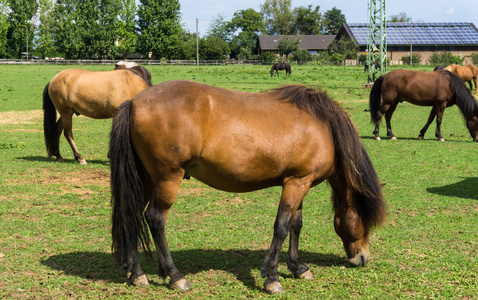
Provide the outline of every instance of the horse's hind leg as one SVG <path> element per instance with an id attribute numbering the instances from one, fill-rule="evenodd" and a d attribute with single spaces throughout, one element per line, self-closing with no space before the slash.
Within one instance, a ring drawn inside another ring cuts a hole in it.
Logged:
<path id="1" fill-rule="evenodd" d="M 387 130 L 387 136 L 389 136 L 392 140 L 396 140 L 397 139 L 393 133 L 392 131 L 391 124 L 391 119 L 394 112 L 398 104 L 399 103 L 395 103 L 391 105 L 385 114 L 385 115 Z"/>
<path id="2" fill-rule="evenodd" d="M 300 232 L 303 224 L 302 219 L 302 203 L 299 208 L 296 212 L 292 217 L 291 221 L 291 225 L 289 245 L 289 252 L 287 264 L 289 270 L 293 273 L 295 277 L 302 279 L 314 279 L 313 275 L 305 264 L 301 263 L 300 260 L 298 250 Z"/>
<path id="3" fill-rule="evenodd" d="M 72 115 L 67 116 L 69 117 L 63 117 L 62 120 L 63 125 L 64 129 L 64 133 L 65 137 L 70 145 L 71 148 L 74 154 L 75 160 L 77 160 L 78 161 L 80 165 L 86 165 L 87 163 L 86 161 L 80 154 L 73 139 L 72 126 Z"/>
<path id="4" fill-rule="evenodd" d="M 189 290 L 190 286 L 184 275 L 179 272 L 174 264 L 168 245 L 165 233 L 165 227 L 168 213 L 175 199 L 184 174 L 180 174 L 174 179 L 156 184 L 155 189 L 152 194 L 153 195 L 149 204 L 146 210 L 145 215 L 147 221 L 156 247 L 159 260 L 159 266 L 158 273 L 163 279 L 170 275 L 170 281 L 169 286 L 174 289 L 185 290 Z"/>
<path id="5" fill-rule="evenodd" d="M 420 133 L 418 137 L 419 140 L 423 140 L 424 138 L 424 136 L 429 126 L 433 121 L 436 115 L 436 109 L 434 106 L 431 111 L 427 121 L 425 125 L 420 131 Z"/>
<path id="6" fill-rule="evenodd" d="M 436 127 L 436 131 L 435 136 L 437 137 L 438 141 L 445 141 L 441 133 L 441 127 L 442 119 L 444 112 L 446 106 L 444 107 L 439 107 L 437 108 Z M 445 103 L 444 105 L 446 105 Z"/>

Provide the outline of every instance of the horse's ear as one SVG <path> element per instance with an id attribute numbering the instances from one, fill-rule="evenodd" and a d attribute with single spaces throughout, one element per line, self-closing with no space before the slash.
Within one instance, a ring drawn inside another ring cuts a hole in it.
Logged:
<path id="1" fill-rule="evenodd" d="M 383 187 L 387 184 L 385 183 L 381 183 L 380 186 L 383 190 Z"/>

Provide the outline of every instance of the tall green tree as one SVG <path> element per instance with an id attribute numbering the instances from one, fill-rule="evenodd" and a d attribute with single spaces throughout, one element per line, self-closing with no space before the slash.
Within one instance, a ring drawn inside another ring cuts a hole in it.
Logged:
<path id="1" fill-rule="evenodd" d="M 0 57 L 5 57 L 8 49 L 7 37 L 9 25 L 8 6 L 8 0 L 0 0 Z"/>
<path id="2" fill-rule="evenodd" d="M 39 0 L 39 11 L 38 13 L 40 22 L 36 32 L 36 36 L 35 40 L 36 48 L 42 58 L 44 58 L 48 55 L 52 55 L 56 50 L 54 36 L 54 28 L 55 26 L 54 19 L 52 18 L 55 2 L 54 0 Z"/>
<path id="3" fill-rule="evenodd" d="M 9 0 L 9 7 L 10 11 L 9 18 L 9 25 L 7 36 L 8 42 L 8 46 L 13 55 L 19 58 L 21 57 L 21 52 L 26 52 L 28 44 L 30 48 L 33 43 L 34 22 L 33 18 L 36 13 L 38 6 L 37 0 Z"/>
<path id="4" fill-rule="evenodd" d="M 116 43 L 119 37 L 118 30 L 120 22 L 118 17 L 121 9 L 121 0 L 101 0 L 98 4 L 98 0 L 92 0 L 97 2 L 98 11 L 97 20 L 95 24 L 97 28 L 94 35 L 95 39 L 92 44 L 93 53 L 93 57 L 113 59 L 116 55 L 118 53 Z"/>
<path id="5" fill-rule="evenodd" d="M 291 31 L 292 34 L 303 35 L 315 35 L 319 34 L 322 26 L 322 15 L 320 12 L 320 6 L 316 6 L 314 9 L 312 5 L 307 6 L 309 7 L 300 7 L 294 8 L 293 13 L 293 23 Z"/>
<path id="6" fill-rule="evenodd" d="M 235 12 L 233 17 L 229 24 L 230 30 L 232 33 L 236 33 L 233 37 L 230 42 L 231 53 L 233 57 L 240 59 L 247 59 L 252 58 L 256 45 L 258 35 L 266 31 L 264 26 L 262 14 L 252 9 L 247 9 L 245 10 L 240 10 Z"/>
<path id="7" fill-rule="evenodd" d="M 231 30 L 230 21 L 227 21 L 225 17 L 221 14 L 218 14 L 212 21 L 210 24 L 208 29 L 206 35 L 210 37 L 215 37 L 219 38 L 224 41 L 228 42 L 232 38 L 232 34 Z"/>
<path id="8" fill-rule="evenodd" d="M 53 10 L 52 18 L 55 25 L 53 30 L 55 45 L 59 52 L 64 54 L 66 59 L 76 58 L 81 54 L 80 49 L 84 49 L 84 41 L 81 34 L 81 29 L 76 20 L 80 18 L 80 14 L 84 12 L 78 10 L 75 1 L 77 0 L 56 0 L 56 4 Z"/>
<path id="9" fill-rule="evenodd" d="M 278 50 L 280 55 L 288 55 L 298 50 L 299 48 L 300 43 L 300 39 L 295 37 L 283 36 L 277 43 L 277 48 Z"/>
<path id="10" fill-rule="evenodd" d="M 135 20 L 137 9 L 135 0 L 121 0 L 122 4 L 119 14 L 118 35 L 118 49 L 119 53 L 126 55 L 132 53 L 136 50 L 137 39 L 137 35 L 135 31 L 136 22 Z"/>
<path id="11" fill-rule="evenodd" d="M 151 52 L 155 58 L 171 58 L 176 54 L 179 40 L 178 37 L 181 29 L 180 18 L 180 5 L 178 0 L 140 0 L 141 5 L 138 8 L 138 25 L 139 29 L 138 46 L 143 55 Z"/>
<path id="12" fill-rule="evenodd" d="M 333 7 L 333 8 L 329 10 L 324 13 L 324 22 L 323 31 L 322 29 L 323 34 L 334 35 L 336 35 L 340 29 L 343 23 L 346 23 L 346 19 L 345 16 L 340 9 Z"/>
<path id="13" fill-rule="evenodd" d="M 271 35 L 287 35 L 291 33 L 292 25 L 292 17 L 291 0 L 265 0 L 261 6 L 261 12 L 264 17 L 264 24 L 268 34 Z"/>

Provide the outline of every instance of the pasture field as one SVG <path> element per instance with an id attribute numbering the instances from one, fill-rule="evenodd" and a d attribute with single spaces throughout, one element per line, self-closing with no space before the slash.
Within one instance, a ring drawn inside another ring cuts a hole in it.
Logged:
<path id="1" fill-rule="evenodd" d="M 170 248 L 177 267 L 193 286 L 190 292 L 171 291 L 156 273 L 156 263 L 144 258 L 142 265 L 152 283 L 149 287 L 131 287 L 121 277 L 111 254 L 109 169 L 107 155 L 111 120 L 94 120 L 80 116 L 74 118 L 73 130 L 78 148 L 88 162 L 88 166 L 78 166 L 66 141 L 62 136 L 61 149 L 66 162 L 59 163 L 47 158 L 43 139 L 41 94 L 46 83 L 59 71 L 74 67 L 42 65 L 20 66 L 0 65 L 0 299 L 197 299 L 206 298 L 229 299 L 269 298 L 292 299 L 478 299 L 478 145 L 473 143 L 458 108 L 452 107 L 445 111 L 441 130 L 447 142 L 437 142 L 434 137 L 435 122 L 422 142 L 416 139 L 431 109 L 401 102 L 393 116 L 392 124 L 397 141 L 385 137 L 385 125 L 381 126 L 382 141 L 373 141 L 368 105 L 369 90 L 361 88 L 367 79 L 361 67 L 292 66 L 292 77 L 270 78 L 270 66 L 149 66 L 154 84 L 173 79 L 187 79 L 232 89 L 259 92 L 284 84 L 298 83 L 326 89 L 331 97 L 338 101 L 356 123 L 364 144 L 385 187 L 384 193 L 388 203 L 388 220 L 385 226 L 375 229 L 370 238 L 371 262 L 364 268 L 349 268 L 340 238 L 334 232 L 329 187 L 324 183 L 310 190 L 304 201 L 304 223 L 300 246 L 301 256 L 316 277 L 312 280 L 300 280 L 292 277 L 286 266 L 287 240 L 284 245 L 278 272 L 286 295 L 270 296 L 263 291 L 260 267 L 271 241 L 280 188 L 274 188 L 246 194 L 234 194 L 217 191 L 193 179 L 184 181 L 178 198 L 169 216 L 167 230 Z M 110 70 L 114 66 L 80 66 L 94 70 Z M 421 66 L 416 69 L 432 70 L 431 66 Z"/>

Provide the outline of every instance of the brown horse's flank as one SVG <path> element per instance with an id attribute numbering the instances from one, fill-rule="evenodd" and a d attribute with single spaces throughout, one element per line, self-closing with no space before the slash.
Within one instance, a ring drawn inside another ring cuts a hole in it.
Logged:
<path id="1" fill-rule="evenodd" d="M 274 227 L 274 236 L 260 273 L 268 279 L 263 284 L 270 293 L 283 293 L 277 273 L 279 254 L 284 241 L 290 233 L 288 268 L 298 278 L 312 278 L 309 268 L 300 261 L 298 249 L 299 237 L 302 226 L 302 200 L 309 188 L 327 179 L 333 189 L 334 227 L 343 242 L 350 263 L 364 266 L 369 258 L 369 229 L 384 222 L 386 215 L 384 202 L 379 181 L 368 156 L 361 143 L 354 125 L 338 105 L 321 92 L 301 86 L 286 86 L 267 93 L 257 94 L 230 91 L 201 84 L 183 81 L 173 81 L 156 86 L 137 95 L 134 99 L 123 104 L 114 119 L 110 140 L 110 158 L 113 212 L 112 217 L 113 252 L 118 263 L 134 285 L 149 284 L 139 264 L 138 246 L 146 250 L 151 249 L 148 225 L 159 257 L 159 276 L 170 276 L 170 287 L 186 290 L 190 286 L 175 266 L 166 242 L 165 227 L 167 215 L 177 193 L 182 178 L 188 174 L 217 188 L 232 191 L 256 190 L 274 185 L 282 185 L 282 194 Z M 302 144 L 319 148 L 300 148 Z M 224 141 L 224 136 L 237 142 Z M 289 155 L 301 155 L 296 158 Z"/>

